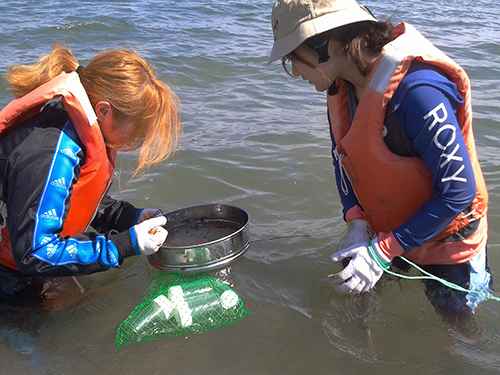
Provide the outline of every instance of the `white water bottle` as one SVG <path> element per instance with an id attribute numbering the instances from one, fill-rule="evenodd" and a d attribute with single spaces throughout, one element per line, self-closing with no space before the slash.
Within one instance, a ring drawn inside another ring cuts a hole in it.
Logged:
<path id="1" fill-rule="evenodd" d="M 142 320 L 138 320 L 137 324 L 134 325 L 133 329 L 137 335 L 142 336 L 147 330 L 157 330 L 159 325 L 163 324 L 171 318 L 174 307 L 171 301 L 164 295 L 158 295 L 150 304 L 146 304 L 143 308 L 143 314 L 144 318 Z"/>
<path id="2" fill-rule="evenodd" d="M 180 285 L 169 288 L 168 297 L 173 306 L 173 314 L 180 328 L 187 328 L 196 325 L 206 329 L 209 326 L 216 325 L 222 321 L 226 320 L 227 311 L 237 306 L 239 302 L 239 297 L 235 292 L 229 289 L 224 291 L 220 296 L 213 288 L 202 288 L 194 290 L 184 291 Z"/>

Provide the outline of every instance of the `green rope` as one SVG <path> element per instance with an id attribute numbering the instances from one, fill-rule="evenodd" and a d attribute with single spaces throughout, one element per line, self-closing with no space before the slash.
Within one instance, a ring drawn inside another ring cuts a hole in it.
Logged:
<path id="1" fill-rule="evenodd" d="M 382 262 L 373 249 L 371 240 L 369 240 L 368 243 L 368 249 L 372 257 L 381 268 L 386 271 L 389 272 L 390 263 L 386 263 Z"/>
<path id="2" fill-rule="evenodd" d="M 448 287 L 462 292 L 469 293 L 477 294 L 487 299 L 491 299 L 493 300 L 500 301 L 500 298 L 493 295 L 489 293 L 481 291 L 470 290 L 435 276 L 424 270 L 414 263 L 407 259 L 401 256 L 397 256 L 402 259 L 422 273 L 427 276 L 408 276 L 393 272 L 389 270 L 390 264 L 384 263 L 377 255 L 374 250 L 372 246 L 371 241 L 368 241 L 368 249 L 370 254 L 378 265 L 386 272 L 391 275 L 405 279 L 414 280 L 420 280 L 424 279 L 437 281 Z"/>

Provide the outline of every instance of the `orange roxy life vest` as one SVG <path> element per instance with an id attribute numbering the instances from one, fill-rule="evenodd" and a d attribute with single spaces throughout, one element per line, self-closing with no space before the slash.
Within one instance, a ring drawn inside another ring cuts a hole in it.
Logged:
<path id="1" fill-rule="evenodd" d="M 476 196 L 471 206 L 471 214 L 461 213 L 440 233 L 433 240 L 444 239 L 472 221 L 482 218 L 487 213 L 488 195 L 484 179 L 477 158 L 472 129 L 472 112 L 469 80 L 464 70 L 438 49 L 409 24 L 401 23 L 395 27 L 395 40 L 385 46 L 375 65 L 358 105 L 355 116 L 351 124 L 347 102 L 347 89 L 344 81 L 338 80 L 339 94 L 327 97 L 332 130 L 338 149 L 345 155 L 341 162 L 347 174 L 357 197 L 375 232 L 383 232 L 388 233 L 405 222 L 417 212 L 419 208 L 429 200 L 432 194 L 432 176 L 420 158 L 399 156 L 391 152 L 384 142 L 382 135 L 387 106 L 399 84 L 407 72 L 413 59 L 436 65 L 448 74 L 457 86 L 458 91 L 465 101 L 457 107 L 457 117 L 473 168 L 476 185 Z"/>
<path id="2" fill-rule="evenodd" d="M 65 220 L 62 236 L 73 236 L 86 230 L 92 219 L 102 198 L 109 188 L 117 152 L 107 148 L 91 104 L 76 72 L 62 73 L 48 82 L 40 86 L 24 96 L 13 100 L 0 112 L 0 133 L 19 124 L 40 112 L 49 100 L 60 98 L 74 126 L 79 138 L 87 149 L 86 162 L 82 167 L 79 179 L 73 187 L 70 209 Z M 7 228 L 2 228 L 0 247 L 0 263 L 12 269 L 17 269 L 13 257 Z"/>

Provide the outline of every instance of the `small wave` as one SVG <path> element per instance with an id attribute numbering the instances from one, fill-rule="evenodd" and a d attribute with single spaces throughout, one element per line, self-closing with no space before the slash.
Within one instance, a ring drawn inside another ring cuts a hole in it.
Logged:
<path id="1" fill-rule="evenodd" d="M 56 27 L 57 30 L 69 30 L 84 26 L 95 25 L 97 24 L 102 25 L 102 23 L 98 21 L 86 21 L 84 22 L 78 22 Z"/>

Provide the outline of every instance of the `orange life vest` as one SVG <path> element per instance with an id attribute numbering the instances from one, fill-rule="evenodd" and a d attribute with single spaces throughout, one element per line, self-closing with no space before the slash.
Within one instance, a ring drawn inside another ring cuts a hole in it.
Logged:
<path id="1" fill-rule="evenodd" d="M 399 156 L 391 152 L 386 145 L 382 136 L 387 106 L 399 84 L 407 72 L 413 59 L 436 65 L 451 77 L 464 101 L 457 109 L 457 117 L 468 152 L 474 172 L 476 185 L 476 195 L 469 214 L 460 213 L 449 226 L 436 236 L 434 240 L 442 239 L 452 234 L 472 221 L 482 218 L 487 213 L 488 195 L 486 186 L 476 153 L 472 129 L 472 112 L 469 80 L 464 70 L 438 49 L 409 24 L 401 23 L 395 27 L 395 40 L 385 46 L 373 69 L 358 105 L 355 116 L 351 124 L 347 102 L 347 87 L 343 81 L 338 80 L 339 93 L 327 98 L 332 131 L 337 144 L 337 150 L 342 152 L 342 166 L 346 171 L 357 197 L 375 232 L 383 232 L 388 233 L 405 222 L 417 212 L 419 208 L 432 197 L 432 176 L 420 158 Z"/>
<path id="2" fill-rule="evenodd" d="M 92 219 L 101 200 L 109 188 L 117 152 L 106 147 L 97 119 L 87 95 L 76 72 L 63 73 L 20 98 L 13 99 L 0 113 L 0 133 L 19 124 L 40 112 L 49 100 L 60 98 L 74 126 L 79 138 L 84 144 L 87 150 L 86 161 L 82 167 L 79 179 L 73 187 L 70 210 L 65 221 L 62 236 L 73 236 L 86 230 Z M 2 240 L 0 244 L 0 263 L 12 269 L 17 269 L 12 253 L 7 227 L 3 228 L 1 234 Z"/>

